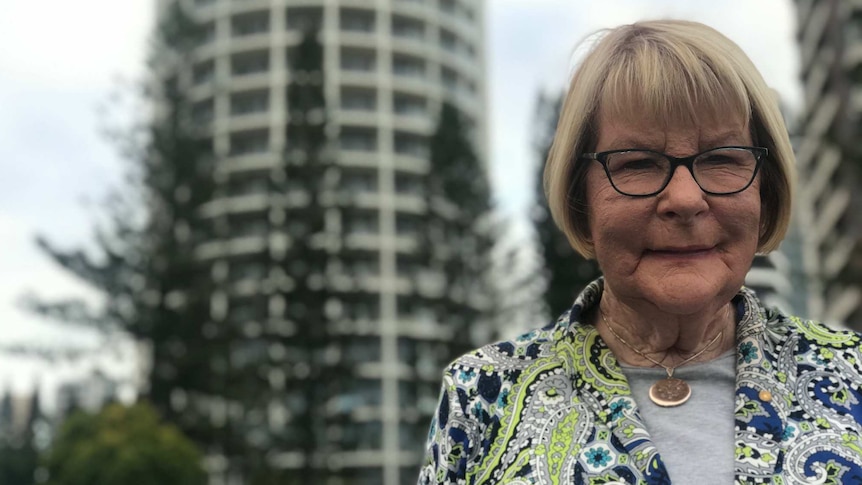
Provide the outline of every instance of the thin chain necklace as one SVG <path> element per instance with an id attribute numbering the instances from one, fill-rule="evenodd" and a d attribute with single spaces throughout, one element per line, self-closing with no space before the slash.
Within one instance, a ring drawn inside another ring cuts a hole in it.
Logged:
<path id="1" fill-rule="evenodd" d="M 686 402 L 689 398 L 691 394 L 691 387 L 683 380 L 673 377 L 674 370 L 694 360 L 708 350 L 714 343 L 720 339 L 723 334 L 723 330 L 718 333 L 705 347 L 695 354 L 676 365 L 671 367 L 665 365 L 660 362 L 655 360 L 630 344 L 619 335 L 615 331 L 600 307 L 599 312 L 603 321 L 617 340 L 636 353 L 654 364 L 665 369 L 667 377 L 656 382 L 650 387 L 649 394 L 650 399 L 656 404 L 663 407 L 671 407 L 678 406 Z"/>

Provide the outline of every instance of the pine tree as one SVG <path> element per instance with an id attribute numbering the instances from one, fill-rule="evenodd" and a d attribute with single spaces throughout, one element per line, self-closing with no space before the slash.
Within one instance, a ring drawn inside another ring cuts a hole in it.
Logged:
<path id="1" fill-rule="evenodd" d="M 543 297 L 547 311 L 555 317 L 570 307 L 578 293 L 590 282 L 601 274 L 595 260 L 586 260 L 572 249 L 567 239 L 555 224 L 551 216 L 544 193 L 543 182 L 544 167 L 553 139 L 562 106 L 562 97 L 555 98 L 540 94 L 537 104 L 536 113 L 536 122 L 537 130 L 534 144 L 539 162 L 536 166 L 535 200 L 531 214 L 532 223 L 538 241 L 541 271 L 545 279 L 545 287 Z"/>
<path id="2" fill-rule="evenodd" d="M 161 415 L 176 423 L 197 442 L 211 444 L 224 436 L 213 430 L 208 418 L 176 405 L 177 396 L 215 396 L 226 387 L 229 378 L 212 361 L 226 354 L 225 339 L 202 338 L 202 330 L 210 320 L 211 269 L 196 257 L 197 246 L 214 234 L 214 222 L 204 215 L 205 206 L 212 198 L 214 190 L 212 142 L 201 133 L 193 118 L 186 68 L 190 64 L 191 52 L 201 39 L 201 28 L 175 3 L 162 19 L 154 41 L 150 69 L 151 79 L 145 84 L 143 101 L 157 109 L 139 128 L 117 134 L 115 140 L 127 162 L 127 185 L 112 193 L 105 206 L 107 223 L 97 228 L 93 250 L 63 249 L 42 238 L 37 241 L 42 250 L 60 266 L 103 294 L 105 306 L 95 310 L 76 300 L 35 302 L 32 309 L 70 325 L 87 326 L 105 332 L 107 347 L 117 335 L 133 338 L 151 349 L 147 396 Z"/>
<path id="3" fill-rule="evenodd" d="M 15 428 L 13 404 L 11 392 L 7 391 L 4 395 L 0 407 L 0 415 L 2 431 L 0 435 L 0 484 L 30 485 L 35 483 L 35 473 L 39 463 L 39 454 L 35 437 L 38 423 L 42 420 L 38 390 L 35 391 L 28 403 L 28 413 L 26 421 L 20 429 Z"/>
<path id="4" fill-rule="evenodd" d="M 453 358 L 479 344 L 471 335 L 471 328 L 491 324 L 492 292 L 487 277 L 496 241 L 496 228 L 493 224 L 491 190 L 487 173 L 468 136 L 469 128 L 462 113 L 451 102 L 443 102 L 441 107 L 436 129 L 430 140 L 430 172 L 427 177 L 429 208 L 426 250 L 430 252 L 430 265 L 441 268 L 445 276 L 448 292 L 438 303 L 442 321 L 454 322 L 456 326 L 449 350 Z"/>

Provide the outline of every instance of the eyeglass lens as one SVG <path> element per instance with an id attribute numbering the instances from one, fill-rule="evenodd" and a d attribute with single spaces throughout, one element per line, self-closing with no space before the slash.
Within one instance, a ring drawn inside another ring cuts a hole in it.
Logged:
<path id="1" fill-rule="evenodd" d="M 692 168 L 693 177 L 703 190 L 716 194 L 737 192 L 746 187 L 753 179 L 757 165 L 757 158 L 751 151 L 740 148 L 721 148 L 702 153 L 693 161 Z M 646 195 L 654 193 L 662 189 L 672 176 L 671 172 L 672 164 L 666 156 L 654 152 L 634 150 L 609 154 L 606 160 L 607 171 L 612 183 L 619 191 L 631 195 Z"/>

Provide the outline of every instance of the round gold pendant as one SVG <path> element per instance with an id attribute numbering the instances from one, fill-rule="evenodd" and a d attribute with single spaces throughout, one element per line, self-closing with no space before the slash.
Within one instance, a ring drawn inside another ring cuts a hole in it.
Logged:
<path id="1" fill-rule="evenodd" d="M 691 388 L 686 382 L 680 379 L 670 377 L 658 381 L 651 386 L 649 392 L 650 399 L 656 404 L 663 407 L 671 407 L 678 406 L 686 402 L 689 398 L 691 394 Z"/>

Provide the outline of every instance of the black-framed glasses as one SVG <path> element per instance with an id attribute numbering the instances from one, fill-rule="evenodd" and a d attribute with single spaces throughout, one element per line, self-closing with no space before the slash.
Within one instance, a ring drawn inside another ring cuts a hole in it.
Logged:
<path id="1" fill-rule="evenodd" d="M 683 166 L 687 168 L 698 185 L 706 193 L 712 195 L 732 195 L 743 191 L 749 187 L 753 181 L 764 157 L 768 156 L 768 150 L 763 147 L 727 146 L 714 148 L 692 156 L 679 158 L 646 149 L 628 149 L 582 154 L 581 159 L 597 161 L 601 164 L 612 186 L 621 194 L 634 197 L 647 197 L 656 195 L 665 189 L 678 166 Z"/>

